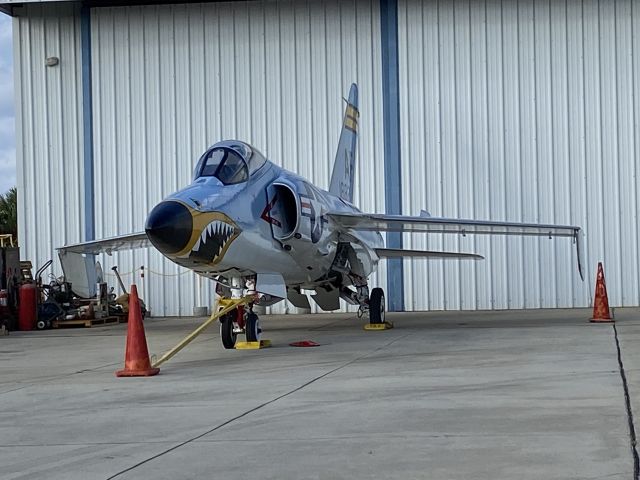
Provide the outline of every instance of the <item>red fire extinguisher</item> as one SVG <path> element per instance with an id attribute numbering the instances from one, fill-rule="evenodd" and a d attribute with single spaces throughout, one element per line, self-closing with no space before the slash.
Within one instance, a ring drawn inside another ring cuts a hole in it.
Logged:
<path id="1" fill-rule="evenodd" d="M 28 282 L 27 284 L 21 285 L 19 289 L 19 298 L 20 302 L 19 307 L 19 315 L 18 326 L 19 330 L 24 331 L 32 330 L 35 328 L 37 319 L 37 286 Z"/>

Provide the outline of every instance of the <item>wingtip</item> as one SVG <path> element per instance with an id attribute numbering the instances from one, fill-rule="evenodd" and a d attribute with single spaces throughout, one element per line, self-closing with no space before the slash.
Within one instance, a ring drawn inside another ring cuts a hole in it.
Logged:
<path id="1" fill-rule="evenodd" d="M 583 240 L 581 230 L 579 227 L 576 227 L 574 231 L 574 241 L 576 245 L 576 250 L 577 264 L 578 270 L 580 277 L 583 282 L 585 281 L 584 268 L 584 256 L 583 258 L 584 253 L 583 244 L 582 245 Z"/>

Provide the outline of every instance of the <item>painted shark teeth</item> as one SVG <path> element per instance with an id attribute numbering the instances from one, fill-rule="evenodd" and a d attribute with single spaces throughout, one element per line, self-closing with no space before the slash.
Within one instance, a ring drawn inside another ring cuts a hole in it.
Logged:
<path id="1" fill-rule="evenodd" d="M 218 220 L 214 220 L 205 227 L 196 242 L 188 257 L 202 261 L 211 262 L 215 262 L 224 251 L 227 245 L 232 239 L 235 233 L 235 228 L 224 221 Z"/>

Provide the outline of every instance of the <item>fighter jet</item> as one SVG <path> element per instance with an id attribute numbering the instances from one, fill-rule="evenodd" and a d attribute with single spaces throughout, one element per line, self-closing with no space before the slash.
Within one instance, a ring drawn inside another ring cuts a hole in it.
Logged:
<path id="1" fill-rule="evenodd" d="M 348 95 L 329 190 L 324 190 L 268 160 L 254 147 L 239 140 L 226 140 L 214 144 L 204 152 L 195 166 L 192 183 L 161 201 L 148 215 L 144 232 L 67 246 L 60 249 L 61 259 L 70 254 L 89 254 L 152 246 L 173 262 L 217 282 L 216 292 L 224 298 L 254 295 L 255 303 L 267 306 L 286 299 L 299 308 L 310 308 L 308 296 L 323 310 L 337 310 L 341 299 L 359 307 L 359 313 L 367 315 L 371 324 L 385 323 L 385 297 L 382 287 L 371 288 L 367 280 L 381 259 L 392 257 L 422 257 L 482 259 L 480 255 L 470 253 L 423 251 L 386 248 L 381 231 L 457 234 L 522 235 L 572 238 L 576 247 L 581 277 L 581 227 L 441 218 L 363 213 L 353 203 L 356 151 L 359 115 L 357 86 L 353 84 Z M 245 333 L 247 341 L 258 341 L 261 330 L 252 303 L 241 316 L 231 312 L 220 319 L 221 337 L 224 348 L 234 348 L 238 334 Z"/>

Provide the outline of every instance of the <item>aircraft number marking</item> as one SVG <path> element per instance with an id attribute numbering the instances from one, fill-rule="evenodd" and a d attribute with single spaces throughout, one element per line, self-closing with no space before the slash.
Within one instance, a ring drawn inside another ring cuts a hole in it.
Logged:
<path id="1" fill-rule="evenodd" d="M 277 193 L 266 205 L 261 215 L 261 218 L 271 225 L 275 225 L 278 227 L 282 227 L 281 222 L 271 216 L 270 213 L 274 206 L 277 200 Z"/>

